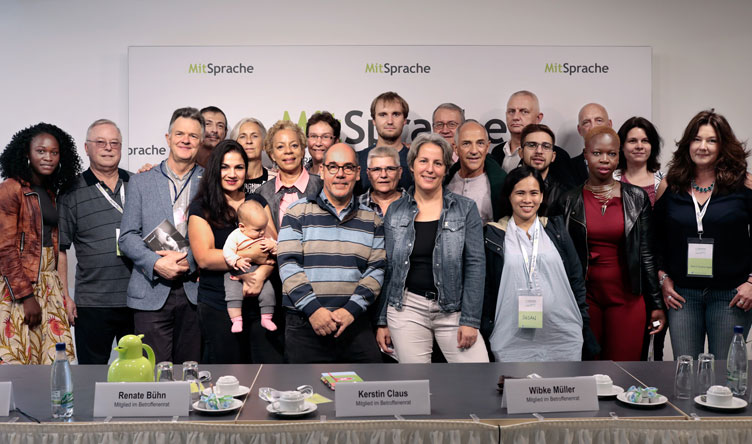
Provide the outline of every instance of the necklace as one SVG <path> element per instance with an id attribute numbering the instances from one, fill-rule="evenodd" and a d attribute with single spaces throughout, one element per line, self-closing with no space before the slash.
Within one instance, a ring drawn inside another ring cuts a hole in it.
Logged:
<path id="1" fill-rule="evenodd" d="M 702 193 L 711 192 L 714 188 L 715 182 L 713 182 L 707 187 L 699 187 L 693 178 L 691 181 L 691 187 L 695 190 Z"/>
<path id="2" fill-rule="evenodd" d="M 609 201 L 613 198 L 613 191 L 616 186 L 616 182 L 612 181 L 609 185 L 604 185 L 594 186 L 589 183 L 585 183 L 585 189 L 591 191 L 596 198 L 601 204 L 601 214 L 604 215 Z"/>

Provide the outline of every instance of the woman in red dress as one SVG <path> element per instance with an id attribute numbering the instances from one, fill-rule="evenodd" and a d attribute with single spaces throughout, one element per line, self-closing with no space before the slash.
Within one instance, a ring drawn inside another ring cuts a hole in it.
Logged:
<path id="1" fill-rule="evenodd" d="M 596 358 L 620 361 L 635 361 L 640 359 L 643 342 L 643 330 L 646 324 L 646 305 L 651 318 L 651 335 L 664 329 L 665 319 L 652 252 L 649 243 L 651 208 L 649 197 L 641 188 L 614 180 L 613 172 L 619 161 L 619 137 L 611 127 L 595 127 L 585 137 L 585 158 L 588 164 L 589 178 L 585 184 L 565 194 L 560 201 L 568 230 L 573 239 L 585 272 L 587 296 L 592 329 L 603 351 Z"/>

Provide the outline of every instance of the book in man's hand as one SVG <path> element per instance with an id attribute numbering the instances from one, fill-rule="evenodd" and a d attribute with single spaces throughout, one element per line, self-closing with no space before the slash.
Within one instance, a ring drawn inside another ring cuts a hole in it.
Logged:
<path id="1" fill-rule="evenodd" d="M 185 238 L 175 227 L 171 222 L 165 219 L 147 235 L 143 239 L 150 249 L 156 252 L 162 250 L 187 252 L 189 247 L 188 241 Z"/>

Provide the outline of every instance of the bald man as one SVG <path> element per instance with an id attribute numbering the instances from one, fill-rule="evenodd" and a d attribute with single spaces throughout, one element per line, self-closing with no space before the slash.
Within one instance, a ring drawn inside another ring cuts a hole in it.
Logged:
<path id="1" fill-rule="evenodd" d="M 381 356 L 366 311 L 375 301 L 381 290 L 386 262 L 383 224 L 381 218 L 371 209 L 359 204 L 353 196 L 353 191 L 361 171 L 356 153 L 348 144 L 339 143 L 332 146 L 325 152 L 321 172 L 324 188 L 317 196 L 301 199 L 289 207 L 282 222 L 278 240 L 278 261 L 283 290 L 283 304 L 286 308 L 285 353 L 289 363 L 328 363 L 381 362 Z"/>
<path id="2" fill-rule="evenodd" d="M 524 128 L 530 124 L 540 124 L 545 114 L 541 112 L 538 98 L 532 91 L 522 90 L 514 93 L 510 96 L 506 108 L 506 123 L 510 138 L 492 149 L 491 156 L 507 173 L 522 163 L 521 135 Z M 550 166 L 551 174 L 561 182 L 571 184 L 573 181 L 569 172 L 570 156 L 564 149 L 554 145 L 555 159 Z"/>
<path id="3" fill-rule="evenodd" d="M 590 129 L 600 126 L 605 126 L 612 127 L 612 122 L 605 107 L 597 103 L 588 103 L 582 107 L 578 114 L 577 129 L 583 140 Z M 583 153 L 571 159 L 570 164 L 571 165 L 570 172 L 577 185 L 584 183 L 587 179 L 589 174 L 584 155 L 584 147 Z"/>

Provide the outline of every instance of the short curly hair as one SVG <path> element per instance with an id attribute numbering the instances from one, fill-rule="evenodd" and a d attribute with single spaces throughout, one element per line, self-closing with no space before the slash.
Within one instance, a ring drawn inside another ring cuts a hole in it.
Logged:
<path id="1" fill-rule="evenodd" d="M 81 171 L 81 161 L 74 140 L 69 134 L 52 124 L 42 122 L 16 132 L 0 156 L 0 175 L 6 178 L 11 178 L 32 183 L 32 170 L 28 160 L 32 138 L 42 134 L 48 134 L 55 138 L 59 146 L 60 152 L 60 164 L 46 182 L 46 187 L 56 194 L 60 194 L 67 190 L 73 183 L 75 178 Z"/>
<path id="2" fill-rule="evenodd" d="M 269 129 L 264 139 L 263 145 L 263 149 L 271 159 L 274 159 L 273 154 L 273 139 L 277 132 L 284 130 L 289 130 L 294 132 L 301 148 L 301 150 L 304 150 L 306 146 L 306 136 L 302 129 L 295 123 L 289 120 L 279 120 Z"/>

